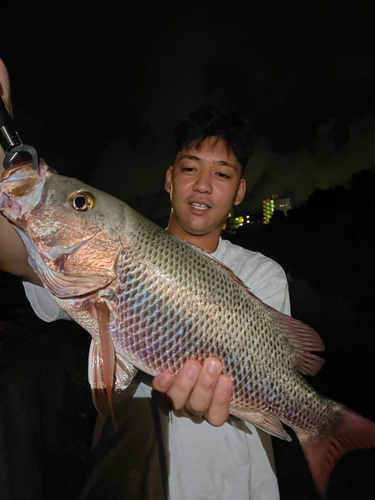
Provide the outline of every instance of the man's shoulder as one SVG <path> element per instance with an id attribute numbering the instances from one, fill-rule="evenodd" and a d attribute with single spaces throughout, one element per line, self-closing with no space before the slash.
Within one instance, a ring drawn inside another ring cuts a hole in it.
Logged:
<path id="1" fill-rule="evenodd" d="M 234 244 L 227 240 L 221 240 L 217 251 L 214 256 L 230 268 L 247 286 L 251 291 L 265 303 L 278 310 L 286 314 L 290 314 L 290 308 L 287 278 L 283 269 L 277 262 L 261 253 L 246 249 L 240 246 Z"/>
<path id="2" fill-rule="evenodd" d="M 236 269 L 251 268 L 252 271 L 257 273 L 278 275 L 285 278 L 285 274 L 282 268 L 277 262 L 270 258 L 259 252 L 250 250 L 235 244 L 227 240 L 222 239 L 219 246 L 219 251 L 217 255 L 215 251 L 215 257 L 220 260 L 229 267 L 233 268 L 233 265 Z"/>

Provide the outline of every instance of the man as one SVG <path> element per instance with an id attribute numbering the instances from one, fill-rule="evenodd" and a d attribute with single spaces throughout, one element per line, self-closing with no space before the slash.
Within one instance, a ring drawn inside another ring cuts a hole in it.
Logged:
<path id="1" fill-rule="evenodd" d="M 235 114 L 226 115 L 205 105 L 193 112 L 176 130 L 176 146 L 177 154 L 173 165 L 167 170 L 165 188 L 170 195 L 172 207 L 168 228 L 171 233 L 205 250 L 233 270 L 249 287 L 264 302 L 285 313 L 290 314 L 288 290 L 284 272 L 276 263 L 258 253 L 248 251 L 221 239 L 221 228 L 233 205 L 240 204 L 247 190 L 243 172 L 251 152 L 251 137 L 247 123 Z M 172 414 L 169 434 L 170 468 L 169 486 L 172 499 L 196 500 L 211 499 L 278 499 L 277 483 L 265 450 L 270 454 L 269 438 L 257 432 L 253 426 L 238 422 L 227 422 L 217 430 L 204 421 L 199 425 L 188 419 L 180 419 Z M 167 375 L 154 378 L 153 387 L 162 390 L 159 380 Z M 191 396 L 196 411 L 200 403 L 194 398 L 195 388 Z M 174 387 L 167 392 L 174 396 Z M 191 410 L 189 400 L 185 406 Z"/>
<path id="2" fill-rule="evenodd" d="M 247 123 L 235 114 L 226 115 L 204 105 L 178 126 L 176 134 L 176 158 L 166 172 L 165 189 L 170 195 L 172 207 L 168 230 L 179 237 L 205 250 L 233 270 L 260 299 L 283 312 L 289 313 L 289 299 L 285 274 L 276 263 L 260 254 L 248 251 L 220 238 L 223 223 L 231 208 L 242 201 L 246 190 L 246 182 L 242 175 L 251 151 L 251 139 Z M 154 389 L 167 394 L 176 410 L 182 410 L 193 418 L 182 418 L 171 412 L 169 427 L 169 492 L 171 500 L 232 500 L 253 499 L 272 500 L 278 498 L 277 480 L 271 466 L 272 458 L 269 439 L 251 425 L 234 420 L 226 422 L 231 391 L 231 381 L 221 373 L 221 364 L 212 358 L 205 361 L 203 368 L 195 361 L 187 362 L 173 382 L 170 374 L 164 373 L 154 378 L 152 385 Z M 54 304 L 48 304 L 48 296 L 41 287 L 36 286 L 38 279 L 24 265 L 27 272 L 20 273 L 29 283 L 25 284 L 26 294 L 40 318 L 51 321 L 64 315 Z M 148 398 L 151 394 L 150 388 L 141 382 L 135 396 Z M 7 258 L 2 260 L 0 247 L 0 263 L 3 269 L 14 271 Z M 19 249 L 19 255 L 24 255 L 24 249 Z M 89 493 L 83 498 L 95 498 Z M 159 456 L 162 463 L 165 457 Z"/>

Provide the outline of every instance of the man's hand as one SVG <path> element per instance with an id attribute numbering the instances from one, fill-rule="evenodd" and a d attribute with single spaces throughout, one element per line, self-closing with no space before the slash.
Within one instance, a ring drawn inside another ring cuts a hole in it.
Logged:
<path id="1" fill-rule="evenodd" d="M 232 384 L 231 379 L 227 376 L 222 374 L 222 367 L 219 360 L 211 357 L 204 361 L 203 366 L 198 362 L 193 360 L 187 361 L 174 380 L 172 376 L 169 372 L 165 372 L 155 377 L 152 384 L 153 389 L 166 394 L 170 399 L 175 410 L 185 410 L 194 416 L 202 416 L 213 426 L 222 426 L 229 417 L 229 408 L 232 392 Z"/>

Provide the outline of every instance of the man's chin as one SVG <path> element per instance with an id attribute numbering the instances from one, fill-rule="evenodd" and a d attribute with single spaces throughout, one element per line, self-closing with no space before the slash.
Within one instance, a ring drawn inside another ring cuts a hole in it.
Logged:
<path id="1" fill-rule="evenodd" d="M 203 218 L 179 218 L 175 216 L 170 218 L 169 225 L 169 231 L 177 235 L 183 240 L 185 234 L 186 238 L 190 237 L 201 238 L 206 237 L 210 235 L 220 235 L 222 227 L 222 223 L 218 224 L 217 221 L 213 221 L 203 220 Z"/>
<path id="2" fill-rule="evenodd" d="M 200 237 L 208 236 L 209 235 L 215 232 L 221 232 L 221 225 L 218 229 L 218 227 L 207 227 L 191 226 L 187 226 L 183 228 L 186 233 L 191 236 Z"/>

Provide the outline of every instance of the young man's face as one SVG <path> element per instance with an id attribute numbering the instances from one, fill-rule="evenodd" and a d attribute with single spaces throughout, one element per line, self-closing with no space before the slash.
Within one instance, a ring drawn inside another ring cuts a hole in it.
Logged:
<path id="1" fill-rule="evenodd" d="M 185 240 L 189 235 L 196 236 L 203 236 L 211 234 L 220 235 L 222 225 L 233 205 L 238 205 L 243 199 L 246 188 L 246 180 L 241 178 L 241 167 L 235 155 L 227 150 L 224 142 L 213 137 L 205 140 L 199 148 L 192 145 L 177 154 L 174 164 L 166 172 L 165 189 L 170 195 L 172 207 L 169 230 Z"/>

